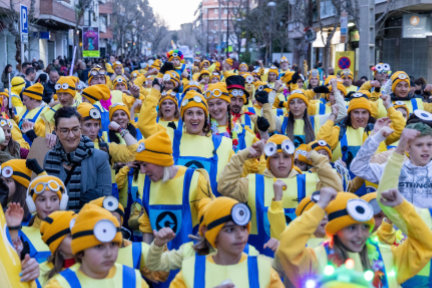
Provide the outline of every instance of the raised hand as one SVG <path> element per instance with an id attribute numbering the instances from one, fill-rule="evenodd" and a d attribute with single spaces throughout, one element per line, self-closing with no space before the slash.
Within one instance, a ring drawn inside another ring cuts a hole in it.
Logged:
<path id="1" fill-rule="evenodd" d="M 263 247 L 264 249 L 268 248 L 272 250 L 274 252 L 276 252 L 277 248 L 278 248 L 280 243 L 279 240 L 278 240 L 274 238 L 270 238 L 269 241 L 266 242 Z"/>
<path id="2" fill-rule="evenodd" d="M 400 154 L 404 154 L 410 142 L 420 135 L 420 132 L 417 130 L 413 129 L 405 128 L 402 132 L 398 145 L 396 148 L 396 152 Z"/>
<path id="3" fill-rule="evenodd" d="M 24 210 L 19 203 L 13 202 L 11 202 L 8 206 L 7 211 L 6 209 L 5 214 L 6 222 L 8 227 L 16 227 L 21 225 L 24 215 Z"/>
<path id="4" fill-rule="evenodd" d="M 332 200 L 334 200 L 337 194 L 337 191 L 334 189 L 330 187 L 323 187 L 320 191 L 320 196 L 318 201 L 317 204 L 319 206 L 323 209 L 325 209 Z"/>
<path id="5" fill-rule="evenodd" d="M 170 241 L 175 238 L 176 235 L 171 228 L 167 227 L 164 227 L 158 231 L 154 230 L 153 232 L 154 236 L 154 244 L 157 246 L 162 247 Z"/>
<path id="6" fill-rule="evenodd" d="M 381 198 L 380 200 L 382 204 L 386 206 L 393 207 L 400 205 L 403 201 L 403 198 L 398 189 L 394 188 L 395 189 L 390 189 L 381 193 Z"/>

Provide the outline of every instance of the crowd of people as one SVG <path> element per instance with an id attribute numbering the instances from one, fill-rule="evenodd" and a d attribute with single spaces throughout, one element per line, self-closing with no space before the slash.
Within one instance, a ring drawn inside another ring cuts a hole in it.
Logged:
<path id="1" fill-rule="evenodd" d="M 6 66 L 2 75 L 0 131 L 0 200 L 1 204 L 0 271 L 2 287 L 307 287 L 432 287 L 432 168 L 432 105 L 430 95 L 432 88 L 423 78 L 415 79 L 403 71 L 392 72 L 389 63 L 379 63 L 372 67 L 373 79 L 355 79 L 352 70 L 323 70 L 321 64 L 308 71 L 291 65 L 285 56 L 266 68 L 260 61 L 255 66 L 237 62 L 230 58 L 219 60 L 196 56 L 192 65 L 186 64 L 181 50 L 171 50 L 164 55 L 148 61 L 143 65 L 114 58 L 76 62 L 72 71 L 66 59 L 56 59 L 45 69 L 42 60 L 23 64 L 19 73 L 14 73 L 11 65 Z"/>

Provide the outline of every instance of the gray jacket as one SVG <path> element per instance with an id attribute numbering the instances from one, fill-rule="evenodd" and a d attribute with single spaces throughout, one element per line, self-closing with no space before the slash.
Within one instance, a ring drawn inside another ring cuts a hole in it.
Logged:
<path id="1" fill-rule="evenodd" d="M 112 195 L 111 170 L 109 162 L 109 158 L 107 153 L 98 149 L 94 149 L 92 155 L 81 162 L 81 193 L 86 193 L 90 191 L 95 193 L 99 197 L 105 196 Z M 51 175 L 59 177 L 62 181 L 66 181 L 67 173 L 62 164 L 60 168 L 60 172 L 58 175 L 51 173 L 49 174 Z M 44 164 L 44 169 L 46 169 L 46 161 L 48 156 L 52 151 L 51 149 L 45 157 Z"/>

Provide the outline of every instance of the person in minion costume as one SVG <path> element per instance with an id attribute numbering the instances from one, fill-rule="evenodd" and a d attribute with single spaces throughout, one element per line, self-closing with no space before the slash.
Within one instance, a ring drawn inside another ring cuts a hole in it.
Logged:
<path id="1" fill-rule="evenodd" d="M 115 61 L 112 66 L 114 70 L 114 72 L 112 76 L 111 77 L 112 82 L 116 77 L 120 76 L 125 78 L 127 82 L 128 81 L 130 80 L 125 76 L 124 72 L 124 68 L 122 63 L 119 61 Z"/>
<path id="2" fill-rule="evenodd" d="M 173 90 L 173 91 L 178 93 L 179 92 L 182 90 L 182 85 L 181 81 L 180 74 L 176 73 L 178 72 L 173 70 L 169 70 L 165 72 L 162 78 L 163 83 L 165 91 L 166 90 Z M 181 98 L 179 97 L 178 97 L 179 99 Z"/>
<path id="3" fill-rule="evenodd" d="M 153 240 L 153 230 L 157 231 L 164 227 L 170 227 L 177 236 L 168 244 L 168 249 L 178 249 L 184 243 L 189 242 L 188 235 L 193 233 L 197 229 L 199 221 L 198 216 L 199 208 L 199 201 L 204 198 L 213 198 L 207 173 L 203 170 L 190 168 L 184 166 L 174 165 L 173 153 L 171 141 L 168 135 L 165 131 L 161 131 L 145 139 L 140 141 L 135 158 L 140 170 L 140 173 L 145 174 L 144 182 L 138 188 L 136 198 L 141 200 L 144 210 L 139 220 L 139 228 L 143 235 L 143 241 L 149 243 Z M 173 279 L 174 273 L 171 273 L 168 283 Z M 180 191 L 178 187 L 182 187 Z"/>
<path id="4" fill-rule="evenodd" d="M 123 234 L 123 238 L 119 248 L 116 263 L 131 267 L 141 272 L 142 277 L 153 282 L 164 282 L 169 274 L 164 272 L 161 273 L 157 271 L 153 272 L 146 268 L 146 259 L 150 245 L 144 242 L 133 242 L 125 238 L 126 234 L 130 234 L 126 228 L 122 226 L 123 221 L 127 220 L 123 205 L 113 196 L 104 196 L 91 201 L 90 203 L 107 210 L 119 221 Z"/>
<path id="5" fill-rule="evenodd" d="M 282 56 L 280 60 L 279 61 L 280 67 L 279 76 L 282 77 L 288 72 L 290 72 L 290 70 L 289 65 L 290 65 L 289 61 L 286 56 Z"/>
<path id="6" fill-rule="evenodd" d="M 23 100 L 24 106 L 16 108 L 17 113 L 14 119 L 20 129 L 22 128 L 22 123 L 28 121 L 34 123 L 36 123 L 40 116 L 48 107 L 42 100 L 44 88 L 40 83 L 37 83 L 25 89 L 22 93 Z M 34 128 L 35 133 L 40 136 L 44 136 L 45 132 L 44 126 L 38 126 Z M 30 140 L 29 138 L 25 141 Z"/>
<path id="7" fill-rule="evenodd" d="M 316 138 L 326 141 L 332 147 L 333 157 L 333 162 L 340 158 L 346 163 L 348 170 L 352 160 L 353 160 L 361 146 L 373 129 L 372 119 L 372 106 L 366 95 L 358 93 L 349 103 L 347 116 L 339 122 L 335 124 L 336 115 L 332 113 L 321 127 Z M 400 136 L 405 125 L 405 121 L 401 113 L 397 112 L 390 101 L 385 101 L 385 106 L 389 117 L 391 121 L 391 126 L 394 131 L 386 140 L 386 144 L 388 145 L 396 141 Z"/>
<path id="8" fill-rule="evenodd" d="M 80 103 L 75 102 L 76 90 L 75 83 L 71 77 L 65 76 L 61 76 L 57 82 L 55 86 L 56 92 L 58 99 L 58 103 L 52 107 L 51 107 L 42 113 L 39 118 L 35 125 L 35 127 L 38 125 L 44 125 L 45 129 L 45 135 L 51 133 L 54 129 L 54 115 L 57 110 L 62 107 L 75 107 Z"/>
<path id="9" fill-rule="evenodd" d="M 354 85 L 352 85 L 354 78 L 354 76 L 351 70 L 349 69 L 343 69 L 345 70 L 341 70 L 341 74 L 340 77 L 343 81 L 343 84 L 346 88 L 347 93 L 352 92 L 354 92 L 358 90 L 358 87 Z"/>
<path id="10" fill-rule="evenodd" d="M 300 173 L 304 173 L 301 171 L 307 171 L 311 168 L 312 164 L 310 160 L 309 160 L 307 156 L 309 151 L 312 150 L 309 148 L 311 147 L 306 144 L 301 144 L 295 149 L 294 158 L 294 169 L 296 168 L 298 169 Z"/>
<path id="11" fill-rule="evenodd" d="M 320 192 L 319 200 L 312 208 L 305 212 L 288 226 L 281 236 L 281 242 L 277 254 L 288 278 L 298 287 L 302 287 L 310 279 L 310 275 L 322 274 L 327 266 L 338 267 L 346 263 L 353 267 L 357 271 L 361 272 L 372 281 L 373 287 L 397 287 L 406 280 L 413 276 L 430 260 L 432 249 L 430 242 L 432 234 L 427 226 L 415 211 L 413 206 L 404 199 L 397 189 L 382 191 L 380 201 L 382 205 L 395 211 L 407 225 L 408 229 L 406 242 L 396 247 L 387 246 L 375 241 L 370 236 L 374 226 L 374 209 L 368 202 L 349 192 L 343 192 L 337 193 L 333 188 L 322 188 Z M 326 213 L 328 217 L 328 222 L 325 229 L 331 240 L 315 248 L 306 248 L 306 244 L 313 234 Z"/>
<path id="12" fill-rule="evenodd" d="M 392 93 L 390 95 L 392 101 L 400 101 L 404 103 L 408 108 L 410 114 L 411 114 L 418 109 L 427 111 L 428 112 L 432 112 L 432 103 L 423 102 L 423 98 L 421 96 L 417 97 L 413 94 L 410 93 L 410 78 L 406 72 L 402 71 L 397 71 L 390 77 L 391 83 L 391 89 Z"/>
<path id="13" fill-rule="evenodd" d="M 221 135 L 211 134 L 208 118 L 209 111 L 207 101 L 203 95 L 193 90 L 188 91 L 181 102 L 180 107 L 180 113 L 181 121 L 176 129 L 170 127 L 166 128 L 156 122 L 157 116 L 155 109 L 160 96 L 160 92 L 154 88 L 146 100 L 146 105 L 142 105 L 138 122 L 138 127 L 145 138 L 161 130 L 165 130 L 172 141 L 173 154 L 174 160 L 177 165 L 184 165 L 188 167 L 199 168 L 205 169 L 209 174 L 213 192 L 217 195 L 217 182 L 222 171 L 233 153 L 232 146 L 232 140 Z M 197 146 L 202 149 L 189 149 Z M 145 115 L 142 110 L 150 112 Z M 147 106 L 147 109 L 142 108 Z"/>
<path id="14" fill-rule="evenodd" d="M 23 222 L 25 225 L 29 221 L 31 216 L 26 205 L 26 192 L 30 182 L 32 174 L 32 170 L 28 168 L 26 164 L 26 160 L 22 159 L 13 159 L 3 162 L 1 165 L 1 177 L 8 187 L 8 193 L 7 202 L 9 203 L 13 202 L 17 203 L 24 209 Z"/>
<path id="15" fill-rule="evenodd" d="M 123 103 L 127 105 L 130 108 L 135 101 L 135 100 L 134 96 L 130 95 L 130 93 L 128 90 L 129 87 L 126 78 L 122 76 L 116 76 L 112 81 L 112 89 L 111 93 L 112 97 L 111 101 L 113 104 L 118 103 Z"/>
<path id="16" fill-rule="evenodd" d="M 230 107 L 231 114 L 232 120 L 233 125 L 241 125 L 246 126 L 253 131 L 259 131 L 257 130 L 265 131 L 269 130 L 270 132 L 274 131 L 274 127 L 271 124 L 273 120 L 273 115 L 271 105 L 268 100 L 268 98 L 263 100 L 262 116 L 259 116 L 248 111 L 245 111 L 248 103 L 249 92 L 246 91 L 245 86 L 245 80 L 243 76 L 237 75 L 233 75 L 225 79 L 227 89 L 231 98 Z M 270 126 L 265 129 L 263 128 L 269 124 Z"/>
<path id="17" fill-rule="evenodd" d="M 219 72 L 215 71 L 213 71 L 210 76 L 210 83 L 216 83 L 221 81 L 221 76 Z"/>
<path id="18" fill-rule="evenodd" d="M 268 139 L 266 145 L 262 140 L 255 143 L 250 147 L 240 151 L 232 157 L 221 176 L 219 183 L 220 193 L 224 196 L 231 197 L 241 202 L 248 203 L 252 210 L 251 232 L 249 238 L 249 243 L 254 246 L 261 253 L 272 256 L 273 252 L 264 248 L 264 244 L 272 237 L 277 239 L 278 235 L 270 235 L 271 228 L 267 216 L 267 212 L 272 203 L 274 189 L 283 189 L 284 185 L 282 201 L 288 223 L 296 218 L 295 209 L 300 201 L 323 185 L 330 185 L 338 189 L 342 188 L 341 181 L 337 174 L 332 170 L 327 158 L 313 151 L 309 155 L 312 165 L 317 168 L 317 172 L 301 174 L 294 167 L 294 144 L 287 136 L 276 134 Z M 267 168 L 263 174 L 252 173 L 242 178 L 243 165 L 247 159 L 260 157 L 262 153 L 266 156 Z M 277 187 L 273 187 L 277 183 Z"/>
<path id="19" fill-rule="evenodd" d="M 28 242 L 30 249 L 30 256 L 35 258 L 40 263 L 46 261 L 51 254 L 51 252 L 48 246 L 42 239 L 40 229 L 43 218 L 44 219 L 50 214 L 55 211 L 62 210 L 66 210 L 69 198 L 63 182 L 57 177 L 48 175 L 44 172 L 41 172 L 40 175 L 33 179 L 30 183 L 27 190 L 26 203 L 29 212 L 34 214 L 33 218 L 29 221 L 29 226 L 23 226 L 19 232 L 19 236 L 23 242 Z"/>
<path id="20" fill-rule="evenodd" d="M 224 78 L 226 78 L 232 75 L 234 75 L 238 72 L 233 68 L 234 64 L 234 59 L 230 58 L 228 58 L 224 60 L 222 66 L 223 74 Z"/>
<path id="21" fill-rule="evenodd" d="M 320 86 L 321 81 L 320 80 L 319 70 L 313 69 L 308 72 L 308 80 L 305 81 L 304 85 L 304 89 L 312 89 L 319 86 Z"/>
<path id="22" fill-rule="evenodd" d="M 109 117 L 109 111 L 103 107 L 100 101 L 105 100 L 109 100 L 111 95 L 110 96 L 110 91 L 108 87 L 104 84 L 97 84 L 88 87 L 83 90 L 81 94 L 82 96 L 82 101 L 92 104 L 99 112 L 100 117 L 101 121 L 101 127 L 100 136 L 102 136 L 102 133 L 108 133 Z"/>
<path id="23" fill-rule="evenodd" d="M 210 81 L 210 72 L 207 70 L 201 70 L 199 74 L 197 79 L 196 79 L 200 84 L 202 88 L 202 90 L 206 90 Z"/>
<path id="24" fill-rule="evenodd" d="M 249 146 L 254 142 L 258 140 L 254 134 L 249 128 L 239 124 L 239 123 L 232 124 L 231 119 L 231 114 L 229 110 L 229 106 L 231 98 L 224 82 L 217 82 L 219 83 L 209 85 L 207 91 L 203 93 L 209 106 L 210 121 L 213 133 L 225 136 L 231 138 L 233 141 L 233 150 L 236 151 L 241 150 Z"/>
<path id="25" fill-rule="evenodd" d="M 242 62 L 239 66 L 239 73 L 237 74 L 241 75 L 245 75 L 244 74 L 249 72 L 249 67 L 246 63 Z"/>
<path id="26" fill-rule="evenodd" d="M 76 214 L 72 211 L 55 211 L 42 220 L 40 227 L 40 233 L 44 242 L 49 248 L 51 254 L 47 260 L 40 264 L 40 275 L 38 279 L 41 286 L 44 287 L 48 280 L 55 276 L 57 274 L 75 264 L 76 262 L 71 250 L 71 242 L 72 238 L 70 229 L 71 225 L 76 217 Z"/>
<path id="27" fill-rule="evenodd" d="M 371 92 L 373 94 L 377 94 L 378 96 L 381 92 L 381 88 L 385 86 L 386 82 L 388 81 L 392 74 L 391 68 L 390 64 L 381 62 L 370 68 L 373 72 L 374 80 L 363 83 L 359 90 L 367 90 Z"/>
<path id="28" fill-rule="evenodd" d="M 279 133 L 284 134 L 293 139 L 296 147 L 297 147 L 301 144 L 305 144 L 315 140 L 315 136 L 318 132 L 320 127 L 320 115 L 309 116 L 308 111 L 309 101 L 302 90 L 293 90 L 287 101 L 287 115 L 279 117 L 280 128 L 278 129 Z"/>
<path id="29" fill-rule="evenodd" d="M 64 270 L 49 280 L 45 287 L 94 287 L 96 286 L 135 287 L 148 288 L 147 283 L 142 279 L 139 271 L 128 266 L 116 263 L 118 253 L 122 240 L 122 236 L 120 232 L 120 226 L 117 219 L 108 211 L 94 204 L 86 204 L 77 215 L 75 222 L 71 229 L 72 240 L 71 245 L 72 252 L 75 256 L 78 263 Z"/>
<path id="30" fill-rule="evenodd" d="M 24 268 L 21 261 L 19 256 L 13 246 L 9 241 L 7 233 L 1 233 L 0 240 L 0 275 L 2 287 L 7 288 L 30 288 L 37 287 L 38 283 L 31 281 L 25 280 L 21 280 L 22 271 Z M 3 207 L 0 207 L 0 223 L 1 227 L 7 227 L 7 221 L 5 215 L 3 211 Z"/>
<path id="31" fill-rule="evenodd" d="M 182 52 L 182 51 L 175 49 L 167 52 L 166 57 L 167 57 L 169 62 L 172 62 L 178 75 L 181 77 L 186 68 L 186 66 L 184 63 L 184 56 Z"/>
<path id="32" fill-rule="evenodd" d="M 344 100 L 347 93 L 346 87 L 342 84 L 341 80 L 332 75 L 326 78 L 324 85 L 315 87 L 315 88 L 303 91 L 304 93 L 310 101 L 310 105 L 308 111 L 310 115 L 329 115 L 332 111 L 332 105 L 336 104 L 338 108 L 338 119 L 346 115 L 346 107 L 347 105 Z M 318 94 L 320 95 L 320 99 L 315 99 Z"/>
<path id="33" fill-rule="evenodd" d="M 99 136 L 101 127 L 102 127 L 100 110 L 91 104 L 87 102 L 82 102 L 84 103 L 79 104 L 77 108 L 77 112 L 82 116 L 81 126 L 82 134 L 90 138 L 93 142 L 96 149 L 103 149 L 107 148 L 107 144 L 105 139 L 108 139 L 107 133 L 102 133 L 102 136 Z"/>
<path id="34" fill-rule="evenodd" d="M 203 89 L 201 85 L 197 82 L 192 80 L 186 83 L 188 84 L 184 85 L 183 94 L 185 94 L 190 90 L 194 90 L 200 93 L 203 93 Z"/>
<path id="35" fill-rule="evenodd" d="M 10 83 L 11 87 L 10 90 L 12 98 L 12 103 L 13 107 L 21 107 L 24 105 L 23 104 L 21 100 L 21 94 L 24 89 L 26 84 L 23 78 L 18 76 L 12 78 Z"/>
<path id="36" fill-rule="evenodd" d="M 276 66 L 272 66 L 268 69 L 267 76 L 267 85 L 271 88 L 275 88 L 275 83 L 279 76 L 279 71 L 277 67 Z"/>
<path id="37" fill-rule="evenodd" d="M 157 109 L 158 113 L 157 118 L 157 122 L 164 127 L 168 127 L 168 123 L 173 123 L 177 127 L 180 115 L 178 106 L 177 93 L 171 90 L 161 92 L 161 97 L 158 103 Z"/>
<path id="38" fill-rule="evenodd" d="M 247 241 L 251 225 L 251 212 L 248 206 L 233 199 L 226 197 L 220 197 L 209 203 L 204 216 L 203 234 L 209 245 L 217 250 L 215 254 L 205 256 L 197 255 L 188 258 L 183 261 L 181 271 L 177 274 L 170 287 L 213 287 L 230 284 L 239 287 L 284 287 L 278 275 L 271 267 L 271 263 L 268 258 L 261 256 L 249 256 L 243 252 L 245 246 Z M 230 260 L 225 255 L 232 255 Z"/>

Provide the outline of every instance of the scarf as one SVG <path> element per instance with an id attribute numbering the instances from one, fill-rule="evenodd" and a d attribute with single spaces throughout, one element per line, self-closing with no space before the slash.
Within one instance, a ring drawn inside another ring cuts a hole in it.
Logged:
<path id="1" fill-rule="evenodd" d="M 78 147 L 73 151 L 69 153 L 65 152 L 59 140 L 53 150 L 48 153 L 45 165 L 46 165 L 46 172 L 50 175 L 60 177 L 61 166 L 64 164 L 71 167 L 71 170 L 67 171 L 67 175 L 71 174 L 67 183 L 65 183 L 68 193 L 69 199 L 68 204 L 68 208 L 76 211 L 80 209 L 81 183 L 81 176 L 82 172 L 80 163 L 85 159 L 88 158 L 93 154 L 94 144 L 88 137 L 82 135 Z M 66 178 L 61 180 L 66 181 Z"/>

